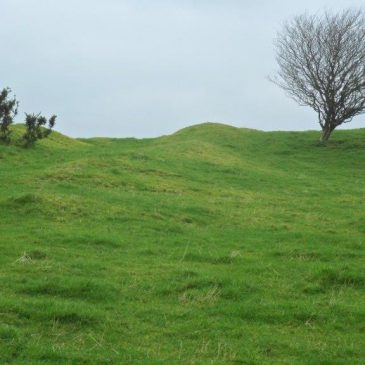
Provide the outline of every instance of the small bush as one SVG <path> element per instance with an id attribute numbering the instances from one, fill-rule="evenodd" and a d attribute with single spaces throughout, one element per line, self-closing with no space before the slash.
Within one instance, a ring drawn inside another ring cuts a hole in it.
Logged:
<path id="1" fill-rule="evenodd" d="M 26 147 L 32 147 L 36 141 L 42 139 L 46 138 L 50 135 L 55 124 L 56 119 L 56 115 L 54 115 L 48 120 L 44 116 L 32 114 L 26 114 L 26 119 L 25 123 L 26 127 L 26 131 L 23 137 Z"/>
<path id="2" fill-rule="evenodd" d="M 15 97 L 12 100 L 10 97 L 11 90 L 8 88 L 4 88 L 0 93 L 0 140 L 6 143 L 10 143 L 10 136 L 11 132 L 10 127 L 14 122 L 13 118 L 17 115 L 18 109 L 18 102 Z"/>

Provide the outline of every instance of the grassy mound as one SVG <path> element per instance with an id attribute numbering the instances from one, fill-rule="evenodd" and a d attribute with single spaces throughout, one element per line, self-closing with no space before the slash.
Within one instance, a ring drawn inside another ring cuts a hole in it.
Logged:
<path id="1" fill-rule="evenodd" d="M 278 364 L 361 364 L 365 363 L 364 338 L 364 254 L 365 130 L 337 131 L 326 148 L 317 144 L 318 132 L 264 132 L 208 123 L 187 128 L 172 135 L 153 139 L 114 139 L 100 138 L 76 140 L 55 133 L 29 150 L 13 145 L 0 147 L 0 362 L 6 364 Z M 17 125 L 14 134 L 20 139 L 22 127 Z"/>

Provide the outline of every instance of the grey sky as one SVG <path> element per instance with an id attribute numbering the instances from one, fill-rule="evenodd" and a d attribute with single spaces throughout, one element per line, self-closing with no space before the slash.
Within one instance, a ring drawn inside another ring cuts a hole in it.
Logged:
<path id="1" fill-rule="evenodd" d="M 363 1 L 337 0 L 277 1 L 190 0 L 0 0 L 0 35 L 1 39 L 0 76 L 0 87 L 11 86 L 21 103 L 20 122 L 24 111 L 31 112 L 56 113 L 59 117 L 57 130 L 72 136 L 152 137 L 173 132 L 186 126 L 207 121 L 222 122 L 238 126 L 267 130 L 289 130 L 318 129 L 316 115 L 310 109 L 298 106 L 265 78 L 276 69 L 272 45 L 273 38 L 285 19 L 303 11 L 316 12 L 326 9 L 334 10 L 363 5 Z M 365 126 L 365 116 L 360 116 L 346 126 L 352 128 Z"/>

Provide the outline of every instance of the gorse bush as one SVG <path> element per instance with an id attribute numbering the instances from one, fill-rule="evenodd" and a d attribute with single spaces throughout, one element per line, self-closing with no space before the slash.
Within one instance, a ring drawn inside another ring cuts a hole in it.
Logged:
<path id="1" fill-rule="evenodd" d="M 5 87 L 0 93 L 0 140 L 6 143 L 10 142 L 11 129 L 10 128 L 11 124 L 14 122 L 14 118 L 17 114 L 18 110 L 18 102 L 15 97 L 10 99 L 11 89 Z"/>
<path id="2" fill-rule="evenodd" d="M 32 147 L 36 141 L 48 137 L 51 133 L 53 128 L 54 128 L 57 116 L 55 115 L 51 116 L 48 120 L 44 116 L 32 114 L 26 114 L 26 122 L 25 120 L 26 131 L 23 137 L 26 147 Z"/>
<path id="3" fill-rule="evenodd" d="M 55 125 L 56 119 L 56 115 L 52 116 L 48 119 L 39 114 L 26 114 L 26 119 L 25 124 L 26 130 L 23 136 L 24 146 L 27 147 L 31 147 L 38 140 L 48 137 L 51 133 Z M 11 126 L 14 122 L 14 119 L 18 112 L 19 103 L 15 97 L 11 98 L 11 88 L 5 88 L 0 91 L 0 141 L 4 142 L 8 144 L 11 142 Z"/>

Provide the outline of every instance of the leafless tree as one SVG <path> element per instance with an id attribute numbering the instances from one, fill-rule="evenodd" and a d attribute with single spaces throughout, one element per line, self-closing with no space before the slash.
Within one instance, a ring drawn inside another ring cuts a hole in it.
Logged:
<path id="1" fill-rule="evenodd" d="M 363 10 L 346 10 L 336 14 L 327 12 L 323 15 L 301 15 L 286 23 L 282 31 L 278 34 L 275 44 L 276 57 L 279 67 L 278 74 L 271 80 L 282 88 L 299 104 L 312 107 L 317 113 L 320 125 L 322 129 L 321 142 L 327 141 L 334 129 L 344 123 L 349 122 L 356 116 L 365 112 L 365 18 Z"/>

